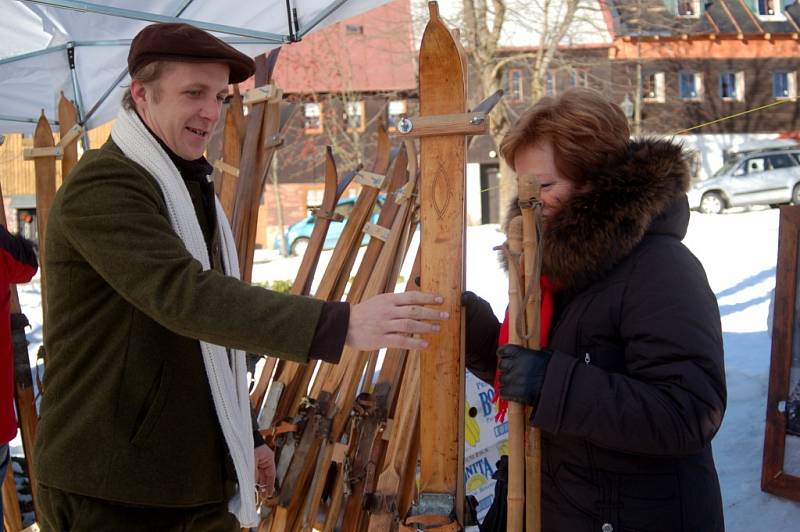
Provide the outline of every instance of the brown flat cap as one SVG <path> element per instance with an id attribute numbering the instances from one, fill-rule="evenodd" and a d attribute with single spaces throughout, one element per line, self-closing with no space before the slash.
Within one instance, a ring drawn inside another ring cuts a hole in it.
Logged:
<path id="1" fill-rule="evenodd" d="M 184 62 L 220 62 L 230 65 L 229 83 L 239 83 L 253 75 L 255 68 L 253 59 L 205 31 L 185 23 L 158 23 L 147 26 L 138 33 L 131 43 L 128 58 L 128 71 L 132 74 L 150 62 L 161 60 Z"/>

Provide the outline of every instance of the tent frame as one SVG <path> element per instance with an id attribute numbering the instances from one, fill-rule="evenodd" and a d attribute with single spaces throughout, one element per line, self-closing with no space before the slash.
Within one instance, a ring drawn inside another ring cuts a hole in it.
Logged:
<path id="1" fill-rule="evenodd" d="M 162 15 L 141 11 L 132 10 L 73 0 L 21 0 L 25 3 L 38 4 L 46 6 L 157 23 L 184 22 L 205 30 L 235 36 L 224 40 L 230 44 L 276 44 L 280 45 L 299 41 L 330 15 L 347 2 L 347 0 L 335 0 L 306 25 L 300 27 L 297 18 L 297 13 L 290 0 L 286 0 L 286 6 L 288 33 L 284 35 L 219 24 L 204 22 L 180 17 L 195 0 L 184 0 L 173 16 Z M 73 96 L 78 114 L 78 122 L 83 127 L 128 74 L 125 68 L 88 112 L 85 108 L 79 83 L 75 68 L 75 48 L 86 46 L 113 46 L 130 45 L 130 39 L 115 40 L 72 41 L 56 46 L 7 58 L 0 60 L 0 65 L 46 54 L 63 52 L 67 53 Z M 0 115 L 0 120 L 24 123 L 35 123 L 39 119 L 5 115 Z M 88 136 L 84 133 L 82 140 L 84 150 L 89 148 Z M 51 124 L 58 125 L 58 120 L 49 120 Z"/>

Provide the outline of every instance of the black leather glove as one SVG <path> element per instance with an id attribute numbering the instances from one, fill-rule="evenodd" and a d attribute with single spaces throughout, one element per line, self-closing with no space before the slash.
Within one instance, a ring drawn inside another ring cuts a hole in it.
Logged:
<path id="1" fill-rule="evenodd" d="M 500 398 L 532 406 L 537 403 L 543 386 L 548 363 L 552 355 L 550 351 L 533 350 L 511 344 L 498 349 L 500 377 Z"/>
<path id="2" fill-rule="evenodd" d="M 467 368 L 478 377 L 489 383 L 493 382 L 496 365 L 496 353 L 500 328 L 500 323 L 496 317 L 489 303 L 472 292 L 467 291 L 462 294 L 461 302 L 464 307 L 465 321 L 465 356 Z"/>

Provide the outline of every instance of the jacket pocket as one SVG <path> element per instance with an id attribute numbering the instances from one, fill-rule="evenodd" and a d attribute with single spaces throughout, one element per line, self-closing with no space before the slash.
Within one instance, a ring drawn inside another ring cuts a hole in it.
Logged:
<path id="1" fill-rule="evenodd" d="M 578 355 L 581 362 L 586 365 L 593 365 L 609 372 L 618 373 L 625 373 L 626 369 L 626 363 L 624 353 L 621 348 L 614 345 L 606 345 L 599 343 L 584 343 L 580 344 Z"/>
<path id="2" fill-rule="evenodd" d="M 134 445 L 142 445 L 148 440 L 160 418 L 166 405 L 172 378 L 171 369 L 168 363 L 165 360 L 154 380 L 151 388 L 144 403 L 140 415 L 136 418 L 141 420 L 137 425 L 130 442 Z"/>
<path id="3" fill-rule="evenodd" d="M 570 464 L 563 463 L 558 467 L 553 480 L 562 497 L 573 507 L 588 517 L 599 523 L 611 523 L 615 532 L 683 532 L 679 484 L 676 474 L 650 473 L 644 471 L 640 474 L 617 473 L 601 470 L 595 470 Z"/>

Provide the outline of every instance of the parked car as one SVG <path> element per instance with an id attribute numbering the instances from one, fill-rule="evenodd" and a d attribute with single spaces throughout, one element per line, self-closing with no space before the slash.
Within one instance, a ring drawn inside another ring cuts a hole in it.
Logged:
<path id="1" fill-rule="evenodd" d="M 711 178 L 697 183 L 691 188 L 688 195 L 690 207 L 704 213 L 717 214 L 730 207 L 752 205 L 766 205 L 775 206 L 787 203 L 800 204 L 800 147 L 796 146 L 789 148 L 774 148 L 743 152 L 727 161 Z"/>
<path id="2" fill-rule="evenodd" d="M 288 252 L 292 255 L 303 255 L 308 245 L 313 229 L 316 217 L 312 214 L 288 227 L 285 233 Z M 343 216 L 342 221 L 331 221 L 327 233 L 322 249 L 330 249 L 334 248 L 340 236 L 355 205 L 356 197 L 340 199 L 336 206 L 335 213 Z M 370 223 L 376 223 L 384 200 L 384 196 L 379 196 L 370 218 Z M 281 249 L 280 237 L 276 237 L 274 244 L 275 249 Z M 369 239 L 368 235 L 364 234 L 361 245 L 365 245 Z"/>

